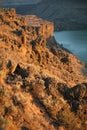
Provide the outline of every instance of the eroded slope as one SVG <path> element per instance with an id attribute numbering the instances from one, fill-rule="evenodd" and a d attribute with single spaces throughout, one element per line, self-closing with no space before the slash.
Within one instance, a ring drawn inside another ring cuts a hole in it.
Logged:
<path id="1" fill-rule="evenodd" d="M 58 130 L 56 129 L 63 130 L 85 130 L 87 123 L 87 107 L 86 103 L 87 97 L 87 78 L 85 65 L 76 58 L 73 54 L 62 47 L 58 44 L 56 42 L 53 36 L 52 37 L 54 28 L 53 23 L 43 20 L 33 15 L 22 16 L 17 14 L 14 9 L 6 9 L 4 10 L 0 9 L 0 128 L 4 128 L 6 130 L 20 130 L 18 129 L 25 130 Z"/>

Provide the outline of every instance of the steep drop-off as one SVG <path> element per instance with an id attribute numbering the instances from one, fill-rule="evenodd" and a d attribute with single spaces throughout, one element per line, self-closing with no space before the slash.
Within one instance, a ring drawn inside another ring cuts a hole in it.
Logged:
<path id="1" fill-rule="evenodd" d="M 19 1 L 21 0 L 12 0 L 14 1 L 8 0 L 6 3 L 6 0 L 2 0 L 2 2 L 0 2 L 0 7 L 5 7 L 9 8 L 12 7 L 16 8 L 17 12 L 17 13 L 26 15 L 27 14 L 34 14 L 40 17 L 45 19 L 50 20 L 53 22 L 54 22 L 55 28 L 56 31 L 63 30 L 78 30 L 87 29 L 87 0 L 61 0 L 63 1 L 59 0 L 40 0 L 40 2 L 36 4 L 34 4 L 37 1 L 28 2 L 30 1 L 26 0 L 23 3 L 23 0 Z M 30 4 L 31 2 L 32 4 Z"/>
<path id="2" fill-rule="evenodd" d="M 34 15 L 28 15 L 24 16 L 16 14 L 15 9 L 0 9 L 0 128 L 7 130 L 73 130 L 87 130 L 87 103 L 86 105 L 87 99 L 87 70 L 86 65 L 79 61 L 77 57 L 73 55 L 73 54 L 56 42 L 53 36 L 54 27 L 53 23 L 43 20 Z"/>

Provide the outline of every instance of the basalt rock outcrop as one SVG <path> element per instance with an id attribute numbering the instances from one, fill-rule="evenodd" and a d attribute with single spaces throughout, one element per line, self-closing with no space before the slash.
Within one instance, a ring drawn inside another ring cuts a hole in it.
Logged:
<path id="1" fill-rule="evenodd" d="M 6 1 L 7 0 L 1 0 L 0 3 L 0 7 L 6 8 L 4 7 L 14 8 L 12 7 L 16 8 L 17 12 L 17 13 L 25 15 L 28 14 L 34 14 L 44 19 L 50 20 L 50 21 L 54 22 L 55 27 L 55 31 L 68 30 L 80 30 L 87 29 L 87 19 L 86 15 L 87 9 L 87 1 L 85 0 L 71 0 L 73 1 L 65 0 L 67 1 L 63 0 L 62 1 L 60 0 L 39 0 L 38 2 L 34 1 L 31 2 L 31 0 L 26 0 L 25 2 L 22 0 L 12 0 L 14 1 L 8 0 L 7 4 Z M 38 4 L 33 4 L 36 3 Z"/>
<path id="2" fill-rule="evenodd" d="M 68 130 L 87 130 L 87 103 L 86 105 L 87 97 L 87 68 L 84 63 L 78 60 L 79 59 L 66 49 L 56 42 L 54 36 L 53 38 L 53 33 L 54 27 L 53 23 L 43 20 L 34 15 L 30 16 L 31 15 L 24 16 L 16 14 L 15 9 L 0 9 L 0 129 L 9 130 Z"/>

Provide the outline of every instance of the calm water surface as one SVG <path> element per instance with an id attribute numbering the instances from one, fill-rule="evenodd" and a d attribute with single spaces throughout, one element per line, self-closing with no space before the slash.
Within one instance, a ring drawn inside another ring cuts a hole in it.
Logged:
<path id="1" fill-rule="evenodd" d="M 83 31 L 67 31 L 55 32 L 54 35 L 58 43 L 63 44 L 64 47 L 68 49 L 76 55 L 77 55 L 80 60 L 87 63 L 87 30 Z"/>

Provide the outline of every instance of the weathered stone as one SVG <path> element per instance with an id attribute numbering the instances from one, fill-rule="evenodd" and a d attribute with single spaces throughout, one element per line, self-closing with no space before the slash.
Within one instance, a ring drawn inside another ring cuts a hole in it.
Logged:
<path id="1" fill-rule="evenodd" d="M 54 32 L 54 24 L 51 22 L 49 22 L 40 18 L 36 17 L 38 16 L 33 15 L 29 15 L 25 17 L 27 17 L 27 22 L 29 26 L 30 27 L 34 28 L 36 30 L 37 34 L 43 36 L 44 38 L 48 38 L 52 36 Z"/>
<path id="2" fill-rule="evenodd" d="M 2 24 L 0 24 L 0 85 L 1 89 L 0 94 L 0 115 L 5 118 L 9 122 L 6 125 L 6 130 L 11 130 L 9 129 L 15 130 L 19 129 L 26 128 L 33 130 L 55 130 L 64 128 L 68 130 L 76 128 L 74 126 L 80 121 L 82 125 L 81 130 L 85 128 L 86 117 L 87 110 L 86 112 L 87 104 L 86 106 L 87 92 L 87 77 L 83 75 L 83 74 L 84 64 L 79 61 L 74 55 L 69 52 L 65 50 L 61 46 L 57 44 L 55 40 L 52 36 L 53 32 L 53 24 L 49 22 L 36 17 L 37 16 L 25 16 L 17 15 L 13 9 L 11 11 L 6 9 L 4 10 L 0 10 L 0 12 L 3 18 Z M 5 88 L 5 93 L 3 93 L 3 88 Z M 16 128 L 13 126 L 12 128 L 12 124 L 15 124 Z M 74 124 L 72 125 L 73 120 L 74 120 Z"/>

